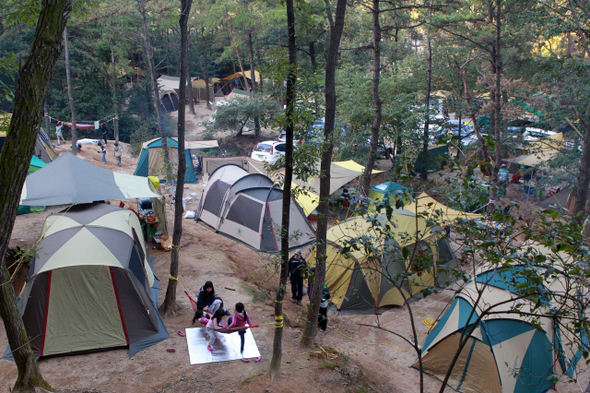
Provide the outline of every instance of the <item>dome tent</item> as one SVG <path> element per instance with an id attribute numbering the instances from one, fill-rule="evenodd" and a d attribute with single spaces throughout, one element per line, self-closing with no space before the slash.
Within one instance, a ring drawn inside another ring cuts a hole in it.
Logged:
<path id="1" fill-rule="evenodd" d="M 446 239 L 440 236 L 428 227 L 427 222 L 408 210 L 400 209 L 394 211 L 391 223 L 391 237 L 383 236 L 376 227 L 383 228 L 387 222 L 386 214 L 357 217 L 341 222 L 328 230 L 327 237 L 326 283 L 332 296 L 331 301 L 339 311 L 364 312 L 376 313 L 381 307 L 403 305 L 407 298 L 420 295 L 425 286 L 442 285 L 451 279 L 442 270 L 456 268 L 457 262 Z M 377 257 L 366 253 L 364 247 L 352 248 L 347 256 L 342 253 L 344 247 L 355 238 L 371 239 L 375 252 L 382 254 Z M 404 257 L 405 250 L 418 252 L 421 258 L 412 262 Z M 314 249 L 307 260 L 310 267 L 316 264 Z M 401 291 L 396 288 L 394 281 L 401 286 Z"/>
<path id="2" fill-rule="evenodd" d="M 148 258 L 139 220 L 131 210 L 123 209 L 106 204 L 86 204 L 73 206 L 69 210 L 48 216 L 44 224 L 37 254 L 33 260 L 25 286 L 19 296 L 24 324 L 34 352 L 37 356 L 79 353 L 128 346 L 130 358 L 139 351 L 169 337 L 157 310 L 157 303 L 160 287 L 148 262 Z"/>
<path id="3" fill-rule="evenodd" d="M 497 267 L 488 266 L 481 268 L 475 278 L 461 290 L 426 338 L 422 352 L 422 366 L 424 371 L 443 381 L 458 347 L 459 341 L 466 332 L 472 332 L 459 356 L 448 381 L 449 387 L 461 392 L 479 392 L 504 393 L 513 392 L 540 393 L 545 392 L 554 386 L 556 377 L 564 373 L 573 378 L 577 362 L 583 354 L 572 339 L 574 328 L 572 322 L 560 322 L 550 314 L 564 305 L 555 302 L 555 297 L 542 300 L 541 307 L 537 312 L 533 312 L 533 302 L 518 295 L 518 284 L 525 283 L 532 266 L 519 263 Z M 563 274 L 548 273 L 546 266 L 536 266 L 537 274 L 546 278 L 540 289 L 541 293 L 566 295 L 567 303 L 581 294 L 580 288 L 567 280 Z M 587 331 L 578 333 L 587 348 L 588 342 Z M 493 307 L 491 314 L 483 312 L 489 307 Z M 418 367 L 418 361 L 412 367 Z"/>
<path id="4" fill-rule="evenodd" d="M 204 223 L 211 227 L 216 231 L 245 244 L 256 250 L 273 253 L 280 252 L 280 228 L 282 221 L 282 205 L 283 191 L 273 184 L 272 180 L 263 174 L 250 174 L 238 165 L 228 164 L 219 167 L 211 174 L 204 189 L 195 219 Z M 289 249 L 298 248 L 310 243 L 315 240 L 315 231 L 292 195 L 290 204 Z"/>

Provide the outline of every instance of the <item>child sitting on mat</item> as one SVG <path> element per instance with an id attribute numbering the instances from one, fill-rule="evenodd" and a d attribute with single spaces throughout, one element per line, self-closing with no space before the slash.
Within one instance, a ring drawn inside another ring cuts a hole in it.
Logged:
<path id="1" fill-rule="evenodd" d="M 209 337 L 207 348 L 209 351 L 213 351 L 212 344 L 215 342 L 216 338 L 215 334 L 215 330 L 219 330 L 227 328 L 223 323 L 222 319 L 225 314 L 223 309 L 218 309 L 208 322 L 206 326 L 207 333 Z"/>
<path id="2" fill-rule="evenodd" d="M 228 321 L 229 324 L 228 329 L 234 328 L 245 327 L 247 322 L 247 326 L 253 326 L 252 322 L 248 314 L 245 310 L 244 306 L 241 302 L 237 302 L 235 306 L 236 311 L 233 317 L 231 317 Z M 240 351 L 243 356 L 246 329 L 238 330 L 241 340 L 241 347 Z M 241 360 L 245 362 L 249 362 L 249 359 L 243 357 Z M 261 357 L 257 357 L 254 362 L 259 362 Z"/>

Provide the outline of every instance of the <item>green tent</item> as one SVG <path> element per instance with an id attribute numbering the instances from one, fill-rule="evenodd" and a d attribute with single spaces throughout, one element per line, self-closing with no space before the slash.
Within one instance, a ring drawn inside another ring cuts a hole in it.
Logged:
<path id="1" fill-rule="evenodd" d="M 448 165 L 449 158 L 448 151 L 448 145 L 443 145 L 439 146 L 430 146 L 426 155 L 424 151 L 420 152 L 415 162 L 413 170 L 417 173 L 421 173 L 424 169 L 428 172 L 437 171 L 443 169 L 444 165 Z"/>

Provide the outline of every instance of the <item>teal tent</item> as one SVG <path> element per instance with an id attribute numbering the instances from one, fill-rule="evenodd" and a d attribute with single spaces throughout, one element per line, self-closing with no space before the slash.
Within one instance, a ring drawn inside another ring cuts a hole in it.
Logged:
<path id="1" fill-rule="evenodd" d="M 156 138 L 143 143 L 142 149 L 134 175 L 139 176 L 158 176 L 161 181 L 165 180 L 164 159 L 164 152 L 162 146 L 162 138 Z M 216 140 L 205 140 L 201 141 L 185 141 L 185 158 L 186 164 L 185 183 L 197 183 L 197 175 L 192 163 L 191 151 L 205 149 L 218 148 L 218 144 Z M 176 172 L 175 168 L 177 167 L 178 159 L 178 143 L 175 138 L 167 137 L 167 143 L 170 161 L 173 167 L 173 173 Z"/>
<path id="2" fill-rule="evenodd" d="M 370 187 L 369 194 L 369 198 L 376 200 L 383 200 L 385 195 L 388 195 L 410 191 L 410 189 L 404 186 L 398 184 L 394 182 L 390 181 L 376 185 Z"/>
<path id="3" fill-rule="evenodd" d="M 36 156 L 32 156 L 31 162 L 29 167 L 28 174 L 32 173 L 44 167 L 46 164 L 45 162 Z M 27 206 L 19 205 L 17 212 L 17 215 L 26 214 L 32 212 L 41 211 L 45 210 L 46 206 Z"/>

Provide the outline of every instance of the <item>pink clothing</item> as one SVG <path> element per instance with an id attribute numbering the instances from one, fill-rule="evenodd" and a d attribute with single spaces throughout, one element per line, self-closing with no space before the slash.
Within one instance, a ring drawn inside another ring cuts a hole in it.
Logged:
<path id="1" fill-rule="evenodd" d="M 206 326 L 210 320 L 209 318 L 205 317 L 201 317 L 199 320 L 199 321 L 201 324 Z"/>
<path id="2" fill-rule="evenodd" d="M 211 318 L 207 324 L 206 327 L 212 329 L 218 330 L 220 329 L 224 329 L 225 327 L 218 324 L 218 320 L 215 318 Z"/>
<path id="3" fill-rule="evenodd" d="M 236 312 L 233 317 L 231 323 L 228 327 L 228 328 L 237 327 L 242 327 L 246 325 L 246 321 L 249 326 L 252 326 L 253 324 L 249 316 L 246 312 L 240 313 Z"/>

